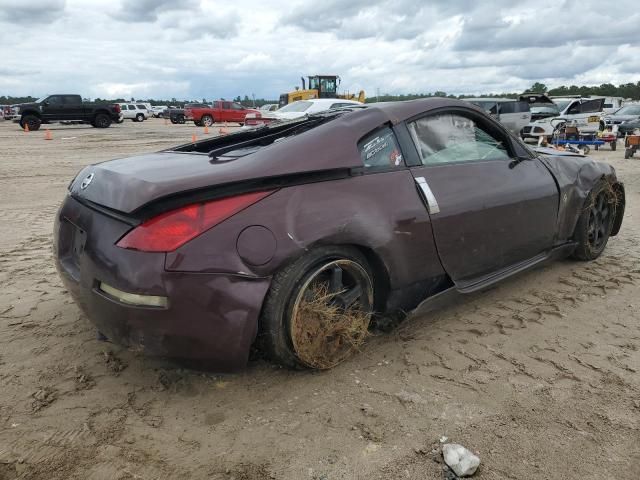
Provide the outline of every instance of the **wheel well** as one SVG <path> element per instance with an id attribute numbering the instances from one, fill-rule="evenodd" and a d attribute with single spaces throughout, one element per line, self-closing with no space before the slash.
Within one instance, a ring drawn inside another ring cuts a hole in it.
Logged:
<path id="1" fill-rule="evenodd" d="M 27 116 L 28 115 L 32 115 L 38 117 L 36 118 L 41 118 L 41 116 L 39 112 L 34 110 L 27 110 L 29 111 L 21 112 L 21 117 Z"/>
<path id="2" fill-rule="evenodd" d="M 359 251 L 364 255 L 373 271 L 374 275 L 374 291 L 376 292 L 374 310 L 380 312 L 385 310 L 386 301 L 390 291 L 390 278 L 386 266 L 378 254 L 370 248 L 359 245 L 344 245 L 347 246 L 351 246 Z"/>

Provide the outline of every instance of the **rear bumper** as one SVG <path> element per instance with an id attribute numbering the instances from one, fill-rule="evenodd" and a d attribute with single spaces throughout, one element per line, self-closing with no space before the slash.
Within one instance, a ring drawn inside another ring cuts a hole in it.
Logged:
<path id="1" fill-rule="evenodd" d="M 56 217 L 54 248 L 57 268 L 68 291 L 92 323 L 113 342 L 152 355 L 205 361 L 218 370 L 233 370 L 246 365 L 251 345 L 257 334 L 258 320 L 263 300 L 270 283 L 270 279 L 227 274 L 175 272 L 167 272 L 164 267 L 165 254 L 137 252 L 119 248 L 113 244 L 131 227 L 119 221 L 93 211 L 68 196 Z M 121 291 L 141 295 L 163 296 L 167 298 L 167 307 L 151 307 L 126 303 L 99 288 L 102 282 Z M 85 244 L 75 238 L 79 229 Z"/>

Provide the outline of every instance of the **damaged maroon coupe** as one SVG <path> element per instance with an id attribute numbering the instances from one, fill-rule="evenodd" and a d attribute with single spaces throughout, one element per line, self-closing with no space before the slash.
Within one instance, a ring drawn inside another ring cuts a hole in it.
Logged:
<path id="1" fill-rule="evenodd" d="M 419 303 L 447 291 L 474 292 L 549 259 L 570 256 L 587 261 L 601 255 L 609 237 L 618 234 L 624 211 L 624 190 L 610 165 L 575 156 L 554 157 L 533 152 L 489 116 L 467 103 L 447 98 L 372 105 L 364 109 L 341 109 L 189 144 L 165 151 L 87 166 L 74 180 L 56 218 L 54 246 L 58 269 L 71 295 L 95 325 L 109 339 L 156 355 L 212 361 L 219 369 L 244 366 L 254 342 L 278 362 L 289 366 L 330 367 L 347 357 L 364 338 L 373 312 L 377 315 L 414 309 Z"/>

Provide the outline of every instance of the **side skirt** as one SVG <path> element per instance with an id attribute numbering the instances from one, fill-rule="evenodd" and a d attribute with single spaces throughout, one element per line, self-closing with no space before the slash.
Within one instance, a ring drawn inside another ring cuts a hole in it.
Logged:
<path id="1" fill-rule="evenodd" d="M 574 251 L 577 244 L 574 242 L 570 242 L 555 247 L 549 251 L 540 254 L 534 257 L 485 276 L 462 282 L 458 281 L 455 288 L 461 293 L 470 293 L 485 289 L 512 276 L 534 267 L 556 259 L 563 258 L 569 255 Z"/>

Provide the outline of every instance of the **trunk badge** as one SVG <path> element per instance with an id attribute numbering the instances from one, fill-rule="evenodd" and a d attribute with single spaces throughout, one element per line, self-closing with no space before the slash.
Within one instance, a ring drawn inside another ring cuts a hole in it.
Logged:
<path id="1" fill-rule="evenodd" d="M 94 173 L 91 173 L 85 177 L 82 182 L 80 186 L 81 189 L 83 190 L 87 188 L 91 183 L 94 177 Z"/>

